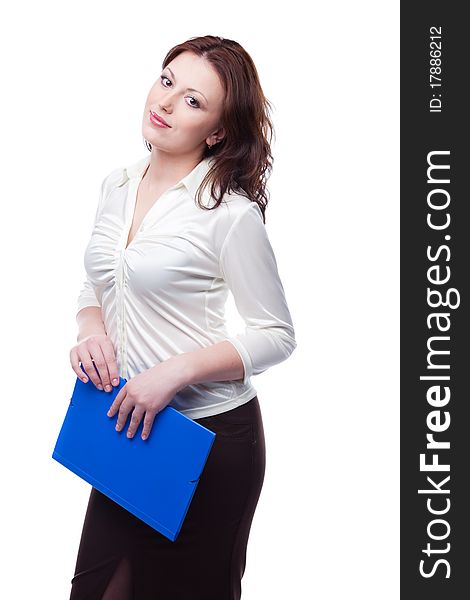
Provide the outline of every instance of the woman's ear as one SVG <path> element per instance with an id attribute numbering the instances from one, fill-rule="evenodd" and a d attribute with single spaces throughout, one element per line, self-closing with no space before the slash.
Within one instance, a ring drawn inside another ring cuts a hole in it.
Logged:
<path id="1" fill-rule="evenodd" d="M 223 140 L 226 134 L 225 127 L 224 129 L 223 127 L 219 129 L 217 133 L 217 139 L 219 142 Z"/>
<path id="2" fill-rule="evenodd" d="M 226 132 L 224 128 L 222 127 L 212 134 L 207 138 L 206 137 L 206 142 L 208 146 L 214 145 L 222 140 L 225 136 Z"/>

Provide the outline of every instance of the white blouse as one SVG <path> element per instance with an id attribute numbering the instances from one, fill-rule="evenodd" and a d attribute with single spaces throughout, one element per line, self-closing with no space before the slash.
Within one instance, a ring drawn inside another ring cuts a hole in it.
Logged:
<path id="1" fill-rule="evenodd" d="M 196 419 L 228 411 L 245 403 L 257 394 L 249 378 L 288 358 L 296 346 L 293 326 L 276 262 L 258 204 L 236 193 L 226 194 L 218 208 L 209 211 L 199 208 L 195 200 L 197 188 L 211 165 L 211 158 L 205 158 L 186 176 L 160 196 L 147 213 L 129 246 L 125 247 L 132 222 L 138 187 L 150 159 L 149 154 L 128 167 L 113 170 L 103 181 L 91 236 L 84 255 L 86 279 L 78 298 L 77 312 L 87 306 L 101 307 L 105 329 L 113 344 L 120 374 L 128 380 L 137 374 L 175 355 L 196 350 L 226 340 L 230 341 L 239 353 L 244 367 L 244 377 L 239 380 L 204 382 L 182 388 L 168 404 L 189 417 Z M 229 289 L 246 326 L 244 332 L 230 337 L 225 326 L 224 309 Z M 202 199 L 204 205 L 211 206 L 210 185 L 205 188 Z"/>

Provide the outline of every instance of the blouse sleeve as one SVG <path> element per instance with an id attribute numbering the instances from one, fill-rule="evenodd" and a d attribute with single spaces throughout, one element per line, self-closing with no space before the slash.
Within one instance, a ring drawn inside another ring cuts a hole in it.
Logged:
<path id="1" fill-rule="evenodd" d="M 101 307 L 100 303 L 97 298 L 92 285 L 87 274 L 86 277 L 77 299 L 76 315 L 83 308 L 92 306 Z M 106 176 L 102 182 L 99 195 L 98 204 L 93 222 L 93 229 L 97 222 L 104 204 L 105 196 L 106 196 L 107 184 L 110 178 L 120 170 L 116 170 Z"/>
<path id="2" fill-rule="evenodd" d="M 235 219 L 228 232 L 220 251 L 220 266 L 222 275 L 233 295 L 237 309 L 245 323 L 245 331 L 225 338 L 232 343 L 238 352 L 244 365 L 243 383 L 247 383 L 250 376 L 260 374 L 272 366 L 287 359 L 296 347 L 295 334 L 293 324 L 278 271 L 276 260 L 262 217 L 261 209 L 256 202 L 251 202 L 245 210 Z"/>
<path id="3" fill-rule="evenodd" d="M 79 294 L 77 301 L 77 306 L 76 315 L 82 309 L 86 307 L 93 307 L 91 306 L 101 307 L 100 303 L 97 299 L 93 288 L 87 275 L 82 288 Z"/>

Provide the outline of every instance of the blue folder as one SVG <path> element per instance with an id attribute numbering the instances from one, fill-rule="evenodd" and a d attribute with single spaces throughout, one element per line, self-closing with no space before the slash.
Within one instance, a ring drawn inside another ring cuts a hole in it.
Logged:
<path id="1" fill-rule="evenodd" d="M 119 384 L 110 392 L 98 390 L 90 378 L 86 384 L 77 377 L 70 403 L 51 457 L 172 541 L 177 538 L 211 449 L 216 434 L 170 406 L 166 406 L 155 418 L 148 438 L 144 440 L 140 437 L 143 425 L 143 418 L 133 438 L 127 438 L 127 429 L 131 419 L 129 415 L 125 425 L 119 432 L 115 430 L 118 415 L 109 418 L 106 414 L 115 397 L 126 382 L 121 376 Z"/>

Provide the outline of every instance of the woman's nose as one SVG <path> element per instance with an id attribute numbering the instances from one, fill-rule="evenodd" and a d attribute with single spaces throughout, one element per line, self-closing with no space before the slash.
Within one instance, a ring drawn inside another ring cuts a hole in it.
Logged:
<path id="1" fill-rule="evenodd" d="M 158 103 L 158 104 L 161 110 L 166 112 L 170 112 L 171 114 L 173 103 L 173 99 L 171 95 L 166 95 L 160 99 Z"/>

